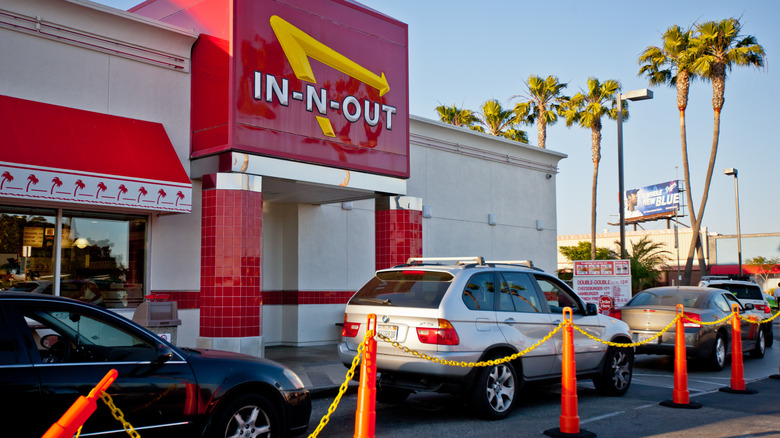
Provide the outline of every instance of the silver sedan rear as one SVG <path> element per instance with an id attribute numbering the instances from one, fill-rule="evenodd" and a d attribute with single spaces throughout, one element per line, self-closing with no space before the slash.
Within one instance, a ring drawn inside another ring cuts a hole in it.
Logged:
<path id="1" fill-rule="evenodd" d="M 678 304 L 683 304 L 686 318 L 684 322 L 686 350 L 688 356 L 704 359 L 713 370 L 722 370 L 726 364 L 727 357 L 731 352 L 732 339 L 731 318 L 716 325 L 705 325 L 694 321 L 713 322 L 722 319 L 731 313 L 732 304 L 740 305 L 740 313 L 751 309 L 752 305 L 747 305 L 747 310 L 731 293 L 720 289 L 701 287 L 659 287 L 645 290 L 634 296 L 620 311 L 620 318 L 629 325 L 634 342 L 640 342 L 653 337 L 671 323 L 676 316 Z M 762 332 L 763 326 L 741 320 L 742 352 L 749 352 L 755 357 L 763 357 L 765 348 L 765 339 Z M 637 353 L 674 355 L 675 331 L 673 327 L 654 341 L 637 347 Z"/>

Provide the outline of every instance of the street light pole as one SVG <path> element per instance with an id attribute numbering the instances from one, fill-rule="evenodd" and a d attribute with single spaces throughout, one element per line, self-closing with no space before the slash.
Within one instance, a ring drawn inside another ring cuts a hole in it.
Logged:
<path id="1" fill-rule="evenodd" d="M 738 184 L 738 170 L 735 168 L 731 168 L 727 169 L 724 169 L 723 173 L 726 175 L 734 175 L 735 194 L 736 216 L 737 227 L 738 243 L 738 252 L 739 274 L 741 277 L 743 274 L 742 259 L 741 240 L 740 217 L 739 199 Z"/>
<path id="2" fill-rule="evenodd" d="M 625 252 L 625 206 L 623 149 L 622 118 L 622 101 L 627 100 L 636 101 L 653 99 L 653 92 L 648 89 L 640 89 L 626 92 L 627 93 L 617 93 L 617 126 L 618 148 L 619 210 L 620 238 L 620 258 L 623 259 Z"/>

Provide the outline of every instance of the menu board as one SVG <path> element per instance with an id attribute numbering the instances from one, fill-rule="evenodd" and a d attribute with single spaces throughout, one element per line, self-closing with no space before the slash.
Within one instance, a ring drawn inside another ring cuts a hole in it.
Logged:
<path id="1" fill-rule="evenodd" d="M 593 303 L 597 305 L 601 313 L 608 314 L 613 309 L 625 305 L 632 296 L 630 264 L 630 260 L 587 260 L 585 261 L 574 261 L 573 282 L 574 289 L 581 298 L 587 303 Z"/>

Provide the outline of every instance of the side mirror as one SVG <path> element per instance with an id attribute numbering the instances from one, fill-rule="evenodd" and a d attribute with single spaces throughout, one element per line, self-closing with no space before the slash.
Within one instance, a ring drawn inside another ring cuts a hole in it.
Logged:
<path id="1" fill-rule="evenodd" d="M 586 306 L 586 315 L 590 316 L 599 314 L 598 313 L 598 309 L 595 303 L 587 303 Z"/>
<path id="2" fill-rule="evenodd" d="M 755 306 L 751 303 L 747 303 L 744 305 L 744 309 L 747 310 L 754 310 L 755 308 Z"/>
<path id="3" fill-rule="evenodd" d="M 160 365 L 165 363 L 170 360 L 173 356 L 173 352 L 170 348 L 164 345 L 159 344 L 157 350 L 157 357 L 154 363 Z"/>

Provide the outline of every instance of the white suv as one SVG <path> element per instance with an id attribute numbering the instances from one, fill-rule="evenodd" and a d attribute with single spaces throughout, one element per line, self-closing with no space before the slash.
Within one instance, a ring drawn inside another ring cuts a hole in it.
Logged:
<path id="1" fill-rule="evenodd" d="M 546 336 L 561 322 L 563 307 L 573 308 L 573 322 L 597 338 L 617 342 L 630 342 L 629 328 L 624 322 L 598 313 L 594 304 L 586 304 L 562 281 L 533 267 L 529 262 L 487 262 L 481 257 L 467 258 L 412 258 L 404 265 L 378 271 L 372 279 L 353 296 L 347 304 L 341 342 L 338 347 L 340 359 L 347 365 L 351 363 L 365 334 L 367 315 L 372 313 L 377 315 L 377 332 L 404 347 L 437 358 L 466 363 L 502 358 L 524 350 Z M 527 382 L 551 380 L 560 383 L 562 355 L 562 331 L 535 349 L 513 361 L 485 367 L 465 367 L 444 365 L 412 356 L 382 340 L 378 340 L 377 369 L 377 400 L 385 402 L 401 402 L 413 391 L 434 391 L 458 393 L 467 396 L 475 410 L 488 419 L 499 419 L 508 415 L 517 398 L 517 391 Z M 574 343 L 578 378 L 592 378 L 596 388 L 603 395 L 623 396 L 630 384 L 633 366 L 633 349 L 608 347 L 575 331 Z"/>
<path id="2" fill-rule="evenodd" d="M 743 306 L 748 303 L 753 304 L 755 309 L 752 313 L 758 315 L 762 320 L 772 316 L 770 305 L 764 296 L 760 287 L 753 281 L 738 279 L 733 279 L 727 276 L 703 276 L 699 286 L 723 289 L 732 293 L 740 302 Z M 767 330 L 764 330 L 765 335 L 766 347 L 771 347 L 773 342 L 773 331 L 770 326 Z"/>

